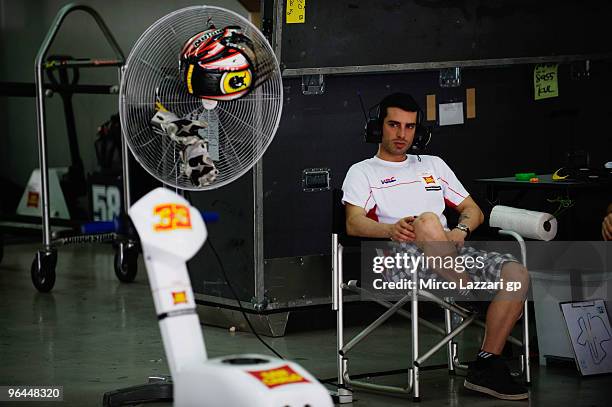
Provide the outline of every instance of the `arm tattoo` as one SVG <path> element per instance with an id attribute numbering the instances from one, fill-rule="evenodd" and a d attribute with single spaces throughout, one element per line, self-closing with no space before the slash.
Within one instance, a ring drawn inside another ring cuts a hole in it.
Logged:
<path id="1" fill-rule="evenodd" d="M 470 218 L 468 214 L 462 213 L 461 213 L 459 217 L 458 222 L 461 223 L 465 220 Z"/>

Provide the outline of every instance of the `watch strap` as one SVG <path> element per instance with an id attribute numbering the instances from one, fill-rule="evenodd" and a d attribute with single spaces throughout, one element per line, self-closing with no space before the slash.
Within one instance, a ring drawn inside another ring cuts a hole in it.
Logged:
<path id="1" fill-rule="evenodd" d="M 465 232 L 466 234 L 465 240 L 466 239 L 470 238 L 471 232 L 470 228 L 466 225 L 462 223 L 460 223 L 455 227 L 458 229 Z"/>

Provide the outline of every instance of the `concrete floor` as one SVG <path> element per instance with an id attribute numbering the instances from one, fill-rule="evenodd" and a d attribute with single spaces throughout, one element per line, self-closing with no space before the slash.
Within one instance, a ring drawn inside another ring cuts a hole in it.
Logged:
<path id="1" fill-rule="evenodd" d="M 0 267 L 0 385 L 63 385 L 65 403 L 51 405 L 80 406 L 100 406 L 104 391 L 142 383 L 148 375 L 168 372 L 150 292 L 142 264 L 135 283 L 122 285 L 114 276 L 111 247 L 101 245 L 61 249 L 58 258 L 56 286 L 50 294 L 40 294 L 32 287 L 29 271 L 36 245 L 6 245 L 4 258 Z M 462 376 L 450 377 L 445 369 L 422 372 L 422 407 L 442 405 L 457 406 L 547 405 L 608 406 L 612 376 L 580 378 L 574 367 L 540 367 L 534 365 L 530 402 L 503 402 L 464 391 Z M 352 374 L 386 371 L 405 368 L 410 357 L 409 329 L 406 323 L 391 323 L 376 332 L 355 350 L 350 367 Z M 304 366 L 319 378 L 335 377 L 335 331 L 331 329 L 291 332 L 282 338 L 265 338 L 268 343 L 282 354 Z M 226 329 L 206 327 L 204 331 L 208 352 L 211 357 L 235 353 L 269 353 L 252 334 L 231 333 Z M 357 391 L 352 407 L 413 405 L 411 399 L 376 395 Z M 482 333 L 475 329 L 462 334 L 467 344 L 462 349 L 467 357 L 473 355 Z M 375 378 L 376 382 L 399 385 L 404 381 L 401 375 Z M 433 342 L 434 335 L 424 334 L 421 339 L 423 346 Z M 430 362 L 436 364 L 446 361 L 442 351 Z M 348 329 L 347 336 L 358 332 L 355 327 Z"/>

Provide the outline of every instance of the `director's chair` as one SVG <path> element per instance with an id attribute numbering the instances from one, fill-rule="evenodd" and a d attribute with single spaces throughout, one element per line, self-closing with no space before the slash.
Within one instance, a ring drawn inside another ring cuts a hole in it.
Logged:
<path id="1" fill-rule="evenodd" d="M 337 373 L 339 389 L 335 397 L 338 403 L 352 403 L 352 388 L 359 388 L 369 391 L 384 392 L 402 395 L 412 395 L 414 401 L 420 401 L 419 368 L 435 353 L 446 346 L 448 371 L 452 376 L 457 369 L 467 369 L 467 365 L 458 360 L 458 345 L 454 338 L 472 323 L 484 329 L 485 324 L 476 318 L 476 313 L 454 303 L 452 298 L 441 298 L 427 291 L 417 288 L 418 273 L 412 273 L 413 289 L 396 302 L 387 301 L 378 295 L 360 287 L 357 279 L 344 282 L 343 257 L 345 248 L 360 250 L 363 239 L 348 236 L 346 232 L 345 217 L 345 209 L 342 203 L 342 189 L 333 189 L 332 197 L 332 306 L 337 318 L 337 342 L 336 347 Z M 405 387 L 382 385 L 355 380 L 350 377 L 348 355 L 352 349 L 394 314 L 407 318 L 411 321 L 412 358 Z M 388 309 L 358 334 L 345 343 L 343 318 L 344 314 L 343 294 L 345 290 L 360 295 L 364 299 L 374 302 Z M 521 370 L 528 386 L 531 381 L 529 362 L 529 337 L 527 299 L 523 311 L 523 342 L 509 335 L 507 341 L 522 348 L 524 353 L 520 356 Z M 444 311 L 444 328 L 419 317 L 419 298 L 433 302 Z M 420 354 L 419 343 L 419 324 L 440 334 L 442 338 L 424 353 Z M 523 265 L 526 265 L 526 251 L 524 239 L 516 232 L 504 230 L 498 232 L 516 239 L 519 243 Z M 453 326 L 452 317 L 453 312 L 461 321 L 457 326 Z M 410 312 L 402 308 L 410 302 Z M 369 241 L 382 239 L 366 239 Z"/>

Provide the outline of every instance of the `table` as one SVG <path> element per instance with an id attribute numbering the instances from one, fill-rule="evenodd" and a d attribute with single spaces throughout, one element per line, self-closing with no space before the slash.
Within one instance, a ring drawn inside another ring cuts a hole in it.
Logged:
<path id="1" fill-rule="evenodd" d="M 486 185 L 486 194 L 488 201 L 492 204 L 497 204 L 499 191 L 508 190 L 519 190 L 520 194 L 516 201 L 518 201 L 529 192 L 548 190 L 554 190 L 561 191 L 565 198 L 574 199 L 587 191 L 601 190 L 610 192 L 609 197 L 612 202 L 612 181 L 610 178 L 591 181 L 578 181 L 576 180 L 552 181 L 552 174 L 547 174 L 543 175 L 538 175 L 539 182 L 534 183 L 527 181 L 519 181 L 512 177 L 491 178 L 481 179 L 475 179 L 475 183 Z M 570 278 L 572 289 L 572 299 L 578 299 L 579 297 L 577 290 L 580 289 L 580 276 L 575 271 L 570 273 Z M 567 213 L 567 221 L 568 227 L 566 231 L 566 238 L 572 236 L 572 212 L 571 208 Z M 509 202 L 508 206 L 517 206 L 516 202 Z"/>
<path id="2" fill-rule="evenodd" d="M 508 202 L 508 206 L 518 206 L 518 201 L 531 191 L 541 191 L 545 190 L 552 191 L 556 190 L 561 192 L 564 198 L 573 200 L 584 192 L 598 190 L 610 190 L 610 201 L 612 201 L 612 178 L 589 181 L 579 181 L 575 180 L 569 181 L 552 181 L 552 174 L 545 174 L 543 175 L 538 175 L 539 182 L 534 183 L 527 181 L 519 181 L 512 177 L 489 178 L 475 179 L 476 183 L 485 185 L 486 189 L 486 199 L 493 205 L 498 204 L 498 198 L 499 192 L 513 190 L 519 191 L 519 194 L 515 202 Z M 568 227 L 565 238 L 573 237 L 571 231 L 572 210 L 567 213 L 568 219 L 567 218 Z"/>

